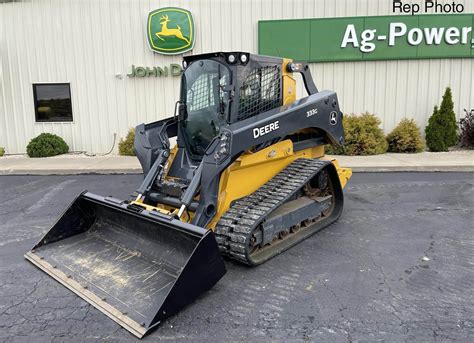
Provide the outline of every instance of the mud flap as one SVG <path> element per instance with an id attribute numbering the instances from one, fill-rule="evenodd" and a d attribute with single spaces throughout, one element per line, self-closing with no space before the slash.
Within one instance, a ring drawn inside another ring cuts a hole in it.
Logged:
<path id="1" fill-rule="evenodd" d="M 99 196 L 85 192 L 75 200 L 51 229 L 25 257 L 38 267 L 135 335 L 140 338 L 166 318 L 194 300 L 202 293 L 211 288 L 226 272 L 214 235 L 211 231 L 186 223 L 154 211 L 140 211 L 117 199 Z"/>

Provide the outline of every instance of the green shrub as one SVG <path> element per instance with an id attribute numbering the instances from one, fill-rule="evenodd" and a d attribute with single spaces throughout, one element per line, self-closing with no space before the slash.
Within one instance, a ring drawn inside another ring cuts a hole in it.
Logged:
<path id="1" fill-rule="evenodd" d="M 60 137 L 56 135 L 48 133 L 43 133 L 38 136 L 32 139 L 27 146 L 27 152 L 28 156 L 33 157 L 46 157 L 58 155 L 66 153 L 69 151 L 69 148 L 65 141 Z"/>
<path id="2" fill-rule="evenodd" d="M 4 147 L 0 147 L 0 157 L 2 157 L 5 153 L 5 148 Z"/>
<path id="3" fill-rule="evenodd" d="M 340 155 L 344 154 L 344 152 L 342 147 L 338 147 L 328 144 L 329 145 L 325 145 L 325 154 L 334 155 Z"/>
<path id="4" fill-rule="evenodd" d="M 440 116 L 444 119 L 445 123 L 445 135 L 446 143 L 448 147 L 456 145 L 458 142 L 457 126 L 456 117 L 454 110 L 454 104 L 452 98 L 452 93 L 450 87 L 447 87 L 442 99 L 442 102 L 439 111 Z"/>
<path id="5" fill-rule="evenodd" d="M 447 151 L 449 147 L 457 144 L 458 140 L 456 118 L 454 113 L 451 89 L 448 87 L 444 94 L 440 108 L 435 107 L 432 115 L 429 119 L 428 124 L 425 129 L 426 143 L 428 147 L 431 151 Z"/>
<path id="6" fill-rule="evenodd" d="M 461 119 L 460 123 L 461 129 L 460 141 L 460 145 L 464 147 L 474 147 L 474 109 L 469 112 L 465 109 L 466 115 L 465 117 Z"/>
<path id="7" fill-rule="evenodd" d="M 420 130 L 416 123 L 413 119 L 403 119 L 386 137 L 388 144 L 388 151 L 398 153 L 410 153 L 419 152 L 423 151 L 425 146 L 423 140 L 421 136 Z"/>
<path id="8" fill-rule="evenodd" d="M 433 113 L 429 119 L 428 124 L 425 129 L 425 133 L 426 143 L 430 151 L 448 151 L 447 146 L 445 142 L 443 130 L 444 130 L 444 125 L 443 127 L 442 121 L 439 115 L 438 107 L 435 105 Z"/>
<path id="9" fill-rule="evenodd" d="M 128 131 L 128 133 L 126 137 L 121 139 L 119 143 L 119 154 L 125 156 L 135 156 L 134 145 L 135 130 L 133 128 Z"/>
<path id="10" fill-rule="evenodd" d="M 372 155 L 386 153 L 388 146 L 383 131 L 379 126 L 381 122 L 375 115 L 366 113 L 359 115 L 349 115 L 344 117 L 343 123 L 345 135 L 345 144 L 343 148 L 335 148 L 330 146 L 326 146 L 326 153 L 331 154 L 360 155 Z"/>

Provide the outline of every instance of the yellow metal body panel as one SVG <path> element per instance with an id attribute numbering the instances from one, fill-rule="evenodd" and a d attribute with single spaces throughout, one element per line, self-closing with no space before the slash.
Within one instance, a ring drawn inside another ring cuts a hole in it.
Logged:
<path id="1" fill-rule="evenodd" d="M 177 144 L 175 144 L 173 148 L 170 149 L 170 155 L 168 158 L 168 159 L 167 163 L 165 167 L 165 175 L 167 175 L 170 168 L 173 163 L 174 160 L 177 154 L 178 148 Z"/>
<path id="2" fill-rule="evenodd" d="M 324 146 L 318 146 L 294 152 L 291 140 L 285 140 L 257 152 L 247 152 L 243 154 L 221 174 L 218 196 L 217 213 L 209 225 L 209 228 L 213 229 L 220 218 L 229 208 L 232 201 L 241 198 L 254 192 L 292 162 L 300 158 L 321 158 L 324 154 Z"/>
<path id="3" fill-rule="evenodd" d="M 143 203 L 143 200 L 136 200 L 131 202 L 131 204 L 133 204 L 138 205 L 143 207 L 148 211 L 157 211 L 167 215 L 177 215 L 178 211 L 178 209 L 173 208 L 170 206 L 158 203 L 156 206 L 150 205 Z M 184 222 L 190 223 L 193 217 L 193 213 L 189 211 L 189 212 L 185 211 L 181 217 L 180 220 Z"/>
<path id="4" fill-rule="evenodd" d="M 296 100 L 296 81 L 293 77 L 292 73 L 287 71 L 287 65 L 293 61 L 289 59 L 284 59 L 283 65 L 282 65 L 283 87 L 283 105 L 288 105 L 292 103 Z"/>
<path id="5" fill-rule="evenodd" d="M 133 204 L 138 205 L 143 207 L 148 211 L 154 211 L 152 210 L 158 211 L 165 214 L 171 214 L 170 209 L 166 209 L 164 204 L 157 204 L 156 206 L 145 204 L 142 199 L 138 200 L 135 200 L 130 203 Z"/>
<path id="6" fill-rule="evenodd" d="M 336 168 L 342 188 L 344 188 L 350 178 L 351 178 L 352 174 L 352 169 L 350 168 L 342 168 L 339 163 L 336 159 L 332 159 L 329 161 L 331 161 Z M 328 160 L 330 159 L 325 158 L 324 159 Z"/>

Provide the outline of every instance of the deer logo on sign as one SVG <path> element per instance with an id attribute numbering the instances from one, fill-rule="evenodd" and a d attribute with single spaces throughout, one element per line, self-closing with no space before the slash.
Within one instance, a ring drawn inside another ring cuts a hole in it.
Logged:
<path id="1" fill-rule="evenodd" d="M 184 41 L 189 44 L 189 40 L 185 37 L 184 37 L 182 33 L 181 28 L 178 24 L 176 28 L 168 28 L 167 24 L 171 21 L 170 20 L 167 15 L 163 15 L 165 16 L 160 17 L 160 23 L 162 26 L 162 28 L 160 32 L 155 33 L 158 38 L 164 41 L 165 39 L 161 37 L 174 36 Z"/>
<path id="2" fill-rule="evenodd" d="M 179 54 L 190 50 L 193 48 L 194 40 L 194 25 L 191 13 L 187 10 L 179 8 L 167 7 L 150 12 L 147 25 L 147 34 L 150 47 L 155 52 L 166 54 Z"/>

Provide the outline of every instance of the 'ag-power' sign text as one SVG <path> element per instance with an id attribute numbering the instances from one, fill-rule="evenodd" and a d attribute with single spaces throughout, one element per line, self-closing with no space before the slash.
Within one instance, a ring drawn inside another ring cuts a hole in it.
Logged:
<path id="1" fill-rule="evenodd" d="M 366 29 L 359 33 L 354 24 L 348 24 L 341 44 L 341 48 L 345 48 L 348 46 L 356 47 L 363 52 L 371 52 L 375 50 L 377 46 L 377 42 L 388 42 L 388 47 L 395 47 L 397 42 L 407 42 L 412 46 L 417 46 L 422 44 L 430 46 L 433 45 L 438 46 L 442 43 L 450 45 L 467 45 L 474 46 L 474 39 L 471 38 L 472 34 L 472 26 L 465 26 L 460 28 L 456 27 L 426 27 L 420 28 L 418 27 L 408 28 L 408 25 L 402 22 L 393 22 L 388 25 L 388 34 L 378 34 L 377 29 Z"/>

